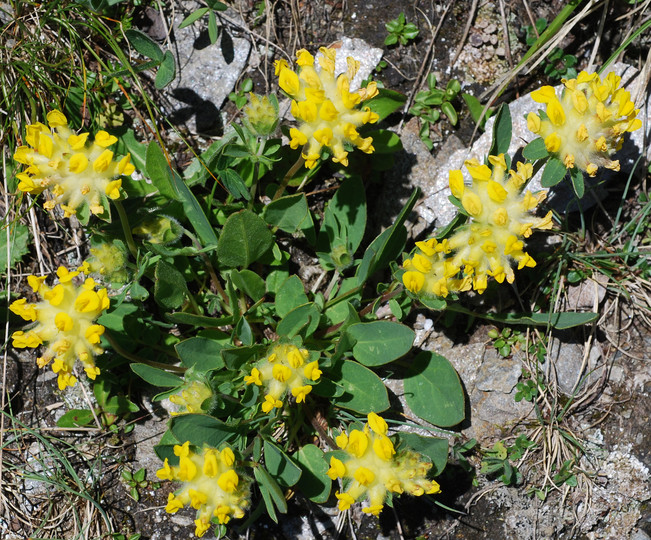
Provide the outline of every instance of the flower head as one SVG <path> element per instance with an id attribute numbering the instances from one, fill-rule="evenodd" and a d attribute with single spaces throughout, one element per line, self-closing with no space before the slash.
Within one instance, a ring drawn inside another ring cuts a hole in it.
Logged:
<path id="1" fill-rule="evenodd" d="M 261 97 L 253 93 L 249 93 L 249 104 L 243 110 L 247 121 L 255 133 L 263 137 L 270 136 L 276 129 L 278 122 L 278 104 L 275 95 L 271 101 L 268 95 Z"/>
<path id="2" fill-rule="evenodd" d="M 38 323 L 29 330 L 13 332 L 13 346 L 17 348 L 36 347 L 42 344 L 48 345 L 43 355 L 37 359 L 38 367 L 43 367 L 52 361 L 52 369 L 58 376 L 58 385 L 61 390 L 74 385 L 77 379 L 73 373 L 75 361 L 80 360 L 88 376 L 93 380 L 101 372 L 94 364 L 94 355 L 101 354 L 100 337 L 104 332 L 104 327 L 94 322 L 109 307 L 110 302 L 105 288 L 97 290 L 95 282 L 92 278 L 87 278 L 81 286 L 74 285 L 73 279 L 83 271 L 87 271 L 87 264 L 70 273 L 65 267 L 59 267 L 57 271 L 59 283 L 51 288 L 44 283 L 45 278 L 33 276 L 28 277 L 29 284 L 42 301 L 28 304 L 25 298 L 17 300 L 10 305 L 10 310 L 28 321 L 33 321 Z"/>
<path id="3" fill-rule="evenodd" d="M 195 535 L 201 537 L 210 527 L 212 517 L 221 524 L 227 524 L 231 518 L 241 518 L 249 504 L 250 490 L 250 480 L 234 468 L 235 456 L 231 448 L 227 446 L 220 451 L 214 448 L 205 447 L 198 453 L 190 449 L 189 442 L 174 446 L 174 453 L 179 459 L 179 466 L 171 466 L 166 457 L 163 467 L 155 473 L 162 480 L 183 481 L 183 487 L 168 496 L 168 501 L 165 510 L 169 513 L 174 513 L 188 505 L 197 510 Z"/>
<path id="4" fill-rule="evenodd" d="M 28 125 L 25 140 L 29 146 L 19 146 L 14 155 L 16 161 L 26 166 L 25 170 L 17 174 L 19 190 L 28 193 L 38 194 L 49 188 L 53 198 L 44 204 L 48 210 L 60 205 L 66 217 L 75 214 L 78 207 L 86 201 L 92 214 L 101 214 L 105 211 L 102 202 L 105 198 L 116 199 L 120 197 L 121 175 L 130 175 L 135 170 L 128 154 L 118 161 L 113 161 L 114 153 L 107 148 L 117 142 L 117 138 L 102 130 L 98 131 L 91 146 L 87 145 L 88 133 L 77 134 L 70 129 L 66 118 L 60 111 L 54 110 L 47 114 L 48 127 L 41 123 Z"/>
<path id="5" fill-rule="evenodd" d="M 534 229 L 550 229 L 552 224 L 550 211 L 544 218 L 537 218 L 531 213 L 546 196 L 545 191 L 533 194 L 529 191 L 521 192 L 523 185 L 530 179 L 533 169 L 531 164 L 517 163 L 517 171 L 512 170 L 506 175 L 506 163 L 503 155 L 489 157 L 492 168 L 475 160 L 466 161 L 466 166 L 473 180 L 472 186 L 465 186 L 461 171 L 455 170 L 449 172 L 450 188 L 469 216 L 467 223 L 457 229 L 451 237 L 440 242 L 433 238 L 416 244 L 418 249 L 415 255 L 404 263 L 405 272 L 402 279 L 406 288 L 415 294 L 445 297 L 452 291 L 465 291 L 472 288 L 481 294 L 486 289 L 489 275 L 501 283 L 506 279 L 510 284 L 514 279 L 513 265 L 517 263 L 518 269 L 535 266 L 535 261 L 524 249 L 523 239 L 529 237 Z"/>
<path id="6" fill-rule="evenodd" d="M 586 172 L 591 176 L 595 176 L 599 167 L 619 170 L 619 161 L 611 159 L 612 154 L 621 147 L 624 134 L 639 129 L 643 123 L 636 117 L 639 111 L 631 100 L 629 92 L 620 87 L 621 77 L 611 72 L 603 80 L 595 73 L 580 72 L 576 79 L 563 80 L 564 88 L 559 100 L 552 86 L 544 86 L 530 95 L 535 101 L 546 105 L 546 115 L 530 113 L 527 118 L 528 129 L 543 139 L 548 152 L 562 161 L 567 169 L 577 168 Z"/>
<path id="7" fill-rule="evenodd" d="M 100 275 L 106 283 L 114 282 L 123 283 L 127 280 L 128 275 L 126 270 L 127 256 L 124 250 L 114 243 L 105 242 L 97 245 L 90 249 L 91 256 L 87 260 L 89 271 Z"/>
<path id="8" fill-rule="evenodd" d="M 322 55 L 319 59 L 320 71 L 315 69 L 313 56 L 304 49 L 297 51 L 297 72 L 290 69 L 284 60 L 276 61 L 276 74 L 279 78 L 279 87 L 292 98 L 291 111 L 295 119 L 300 123 L 298 127 L 290 129 L 290 146 L 293 148 L 304 147 L 302 155 L 308 168 L 313 168 L 320 157 L 322 147 L 329 147 L 333 161 L 348 166 L 348 152 L 343 145 L 347 143 L 367 153 L 374 152 L 372 137 L 362 138 L 356 129 L 363 124 L 375 122 L 380 118 L 367 107 L 359 109 L 360 103 L 377 95 L 377 85 L 371 81 L 366 88 L 351 92 L 350 85 L 359 68 L 359 62 L 350 57 L 347 58 L 348 70 L 335 78 L 335 50 L 323 47 L 319 49 Z"/>
<path id="9" fill-rule="evenodd" d="M 203 406 L 204 402 L 213 396 L 213 392 L 209 385 L 202 381 L 195 380 L 193 381 L 188 381 L 178 393 L 170 396 L 168 400 L 182 409 L 176 412 L 172 412 L 172 416 L 185 413 L 197 413 L 208 412 Z"/>
<path id="10" fill-rule="evenodd" d="M 266 356 L 253 367 L 250 374 L 243 379 L 247 385 L 253 384 L 264 388 L 265 396 L 262 406 L 262 410 L 267 413 L 276 408 L 280 408 L 284 405 L 282 400 L 287 394 L 291 394 L 298 403 L 304 402 L 306 397 L 312 390 L 312 383 L 320 378 L 321 372 L 318 368 L 318 360 L 309 362 L 309 352 L 290 344 L 274 344 Z"/>
<path id="11" fill-rule="evenodd" d="M 327 473 L 330 478 L 334 480 L 341 477 L 344 481 L 345 491 L 336 493 L 339 510 L 346 510 L 355 502 L 364 499 L 368 499 L 368 505 L 362 512 L 379 515 L 389 493 L 400 494 L 404 492 L 418 496 L 425 493 L 432 494 L 440 492 L 440 488 L 437 482 L 425 478 L 432 465 L 420 455 L 408 449 L 396 450 L 392 441 L 386 434 L 387 430 L 386 422 L 373 412 L 368 416 L 368 422 L 362 430 L 355 429 L 336 437 L 336 443 L 346 454 L 345 458 L 339 459 L 333 455 L 330 459 L 330 468 Z"/>

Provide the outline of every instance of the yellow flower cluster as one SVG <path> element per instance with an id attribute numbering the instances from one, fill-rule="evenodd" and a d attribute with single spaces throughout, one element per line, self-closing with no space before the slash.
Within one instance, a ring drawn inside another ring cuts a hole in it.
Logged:
<path id="1" fill-rule="evenodd" d="M 192 452 L 188 441 L 181 445 L 174 445 L 174 453 L 179 459 L 179 466 L 170 466 L 166 457 L 163 467 L 155 473 L 162 480 L 180 481 L 184 483 L 183 487 L 175 492 L 169 494 L 165 511 L 172 514 L 188 505 L 197 510 L 195 535 L 199 537 L 203 536 L 210 527 L 212 518 L 216 517 L 220 524 L 227 524 L 231 518 L 241 518 L 249 504 L 249 490 L 250 480 L 234 470 L 235 457 L 231 448 L 226 447 L 220 451 L 206 446 L 198 453 Z"/>
<path id="2" fill-rule="evenodd" d="M 330 468 L 327 473 L 332 480 L 343 478 L 346 491 L 334 493 L 338 500 L 338 508 L 342 511 L 347 510 L 354 503 L 363 498 L 368 498 L 369 506 L 362 511 L 377 516 L 382 510 L 388 493 L 401 494 L 405 492 L 416 496 L 439 493 L 440 487 L 437 482 L 425 478 L 432 465 L 420 455 L 410 450 L 396 451 L 392 442 L 387 436 L 388 427 L 383 418 L 371 412 L 362 431 L 354 429 L 348 435 L 345 431 L 336 438 L 337 445 L 347 453 L 347 459 L 343 461 L 333 456 L 330 459 Z"/>
<path id="3" fill-rule="evenodd" d="M 635 117 L 639 111 L 631 100 L 629 92 L 620 87 L 621 77 L 611 72 L 603 80 L 595 73 L 580 72 L 576 79 L 562 80 L 565 87 L 559 100 L 552 86 L 544 86 L 530 95 L 535 102 L 546 104 L 546 117 L 532 112 L 526 117 L 529 130 L 543 138 L 547 151 L 561 160 L 568 170 L 576 167 L 594 177 L 599 167 L 604 167 L 618 172 L 620 165 L 618 160 L 611 160 L 612 154 L 621 147 L 625 132 L 633 132 L 642 126 L 641 120 Z"/>
<path id="4" fill-rule="evenodd" d="M 520 192 L 532 175 L 533 168 L 530 163 L 517 163 L 517 171 L 510 170 L 506 177 L 507 166 L 503 155 L 489 157 L 492 168 L 473 159 L 464 162 L 473 180 L 472 186 L 465 186 L 461 170 L 454 170 L 449 172 L 449 184 L 453 195 L 458 199 L 469 216 L 468 222 L 458 229 L 451 237 L 440 242 L 435 239 L 415 243 L 419 251 L 404 263 L 405 272 L 402 279 L 405 286 L 411 293 L 444 297 L 451 291 L 466 291 L 472 288 L 481 294 L 487 287 L 488 276 L 492 276 L 500 283 L 506 279 L 510 284 L 515 279 L 511 261 L 517 263 L 519 269 L 536 266 L 534 259 L 524 251 L 523 238 L 529 237 L 534 229 L 548 229 L 552 227 L 551 211 L 543 218 L 536 218 L 531 214 L 546 195 L 545 191 L 533 194 L 529 191 Z"/>
<path id="5" fill-rule="evenodd" d="M 81 271 L 88 272 L 87 264 L 70 273 L 65 267 L 59 267 L 57 271 L 59 283 L 51 288 L 44 283 L 45 277 L 28 276 L 28 282 L 34 292 L 38 294 L 44 301 L 28 304 L 25 298 L 17 300 L 10 305 L 10 310 L 28 321 L 38 321 L 37 325 L 26 332 L 17 330 L 12 336 L 14 348 L 35 348 L 47 342 L 48 346 L 43 355 L 36 360 L 41 369 L 53 360 L 52 369 L 58 376 L 58 385 L 61 390 L 74 385 L 77 379 L 73 373 L 74 364 L 77 359 L 81 361 L 88 376 L 93 380 L 101 372 L 94 362 L 94 355 L 102 354 L 103 350 L 99 344 L 105 329 L 94 321 L 111 305 L 105 288 L 96 290 L 96 282 L 91 278 L 87 278 L 81 286 L 74 285 L 73 280 Z"/>
<path id="6" fill-rule="evenodd" d="M 268 355 L 259 362 L 257 366 L 252 368 L 250 375 L 246 376 L 244 380 L 247 385 L 253 384 L 264 387 L 265 395 L 262 409 L 266 414 L 275 408 L 283 407 L 282 399 L 288 391 L 295 398 L 297 403 L 304 402 L 306 397 L 312 390 L 311 382 L 317 381 L 320 377 L 322 372 L 318 367 L 318 360 L 306 363 L 309 358 L 309 352 L 290 344 L 276 344 L 270 350 Z"/>
<path id="7" fill-rule="evenodd" d="M 207 411 L 201 406 L 205 401 L 213 396 L 213 391 L 207 384 L 201 381 L 191 381 L 185 385 L 178 394 L 170 395 L 169 401 L 181 408 L 179 411 L 170 413 L 173 415 L 188 413 L 201 413 Z"/>
<path id="8" fill-rule="evenodd" d="M 363 124 L 378 122 L 379 116 L 367 107 L 361 109 L 357 108 L 360 103 L 377 95 L 377 86 L 373 81 L 364 88 L 351 93 L 350 84 L 359 68 L 359 62 L 350 57 L 347 58 L 347 72 L 340 74 L 335 80 L 335 66 L 336 50 L 323 47 L 319 49 L 322 55 L 319 59 L 321 70 L 317 71 L 314 66 L 314 57 L 307 51 L 303 49 L 297 52 L 298 73 L 290 69 L 284 60 L 276 61 L 275 71 L 279 79 L 279 87 L 292 98 L 291 111 L 295 119 L 300 122 L 298 128 L 290 128 L 290 146 L 294 149 L 307 146 L 302 155 L 308 168 L 313 168 L 320 157 L 322 147 L 328 147 L 332 153 L 332 161 L 348 166 L 348 154 L 343 145 L 348 143 L 368 154 L 374 151 L 372 137 L 362 138 L 356 129 Z"/>
<path id="9" fill-rule="evenodd" d="M 29 146 L 19 146 L 14 155 L 16 161 L 26 166 L 25 170 L 17 174 L 19 191 L 38 195 L 48 187 L 54 197 L 43 205 L 49 210 L 59 204 L 67 217 L 76 213 L 76 209 L 85 201 L 93 214 L 102 214 L 104 210 L 102 203 L 103 198 L 117 199 L 120 195 L 121 180 L 118 175 L 130 175 L 135 170 L 128 153 L 118 162 L 113 161 L 114 153 L 107 148 L 117 142 L 117 138 L 102 130 L 98 131 L 91 146 L 87 146 L 88 133 L 75 133 L 67 126 L 68 122 L 64 114 L 55 109 L 47 114 L 48 127 L 41 123 L 36 123 L 28 126 L 25 140 Z"/>

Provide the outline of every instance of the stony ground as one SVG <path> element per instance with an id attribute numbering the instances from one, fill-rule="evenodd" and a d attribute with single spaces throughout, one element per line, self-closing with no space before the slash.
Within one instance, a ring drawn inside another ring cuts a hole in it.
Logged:
<path id="1" fill-rule="evenodd" d="M 548 335 L 550 353 L 544 368 L 561 402 L 551 403 L 546 413 L 553 417 L 576 389 L 575 399 L 558 425 L 542 429 L 529 402 L 515 402 L 516 385 L 530 362 L 521 346 L 505 358 L 498 354 L 487 334 L 491 327 L 477 322 L 453 325 L 428 311 L 414 312 L 410 321 L 417 333 L 416 349 L 433 350 L 447 357 L 457 369 L 467 392 L 468 419 L 456 432 L 447 434 L 453 444 L 475 439 L 483 449 L 524 434 L 537 441 L 540 449 L 525 455 L 519 465 L 525 480 L 515 488 L 480 474 L 474 481 L 457 455 L 440 478 L 443 492 L 439 501 L 451 509 L 403 498 L 377 520 L 353 513 L 343 520 L 333 508 L 319 508 L 295 496 L 290 501 L 290 512 L 278 525 L 263 519 L 248 531 L 233 531 L 231 538 L 412 538 L 499 539 L 571 538 L 647 540 L 651 536 L 650 486 L 651 442 L 649 432 L 651 369 L 648 362 L 651 345 L 650 321 L 607 281 L 587 280 L 582 287 L 570 288 L 559 309 L 597 310 L 604 315 L 595 326 Z M 226 97 L 238 80 L 251 75 L 259 92 L 273 79 L 268 42 L 274 42 L 285 48 L 314 47 L 356 37 L 370 59 L 382 53 L 388 67 L 375 77 L 410 96 L 421 74 L 433 70 L 443 84 L 452 76 L 461 80 L 464 90 L 480 96 L 523 55 L 521 2 L 506 4 L 506 31 L 502 24 L 501 3 L 480 1 L 463 47 L 459 49 L 470 2 L 400 4 L 385 0 L 281 3 L 273 32 L 255 20 L 253 2 L 241 1 L 225 14 L 223 31 L 230 36 L 232 55 L 209 46 L 197 47 L 198 35 L 177 33 L 175 44 L 183 68 L 178 87 L 161 97 L 170 115 L 201 143 L 224 130 L 235 110 Z M 31 524 L 44 523 L 43 537 L 72 538 L 82 523 L 87 525 L 86 538 L 100 537 L 110 521 L 115 530 L 153 540 L 190 537 L 193 526 L 190 511 L 170 516 L 163 511 L 168 489 L 156 489 L 155 470 L 161 465 L 152 448 L 166 427 L 167 412 L 151 402 L 152 393 L 134 391 L 133 398 L 141 408 L 128 427 L 115 433 L 92 430 L 81 434 L 52 429 L 66 410 L 88 407 L 93 391 L 78 384 L 74 392 L 59 393 L 50 371 L 37 372 L 33 356 L 7 351 L 5 388 L 12 397 L 11 410 L 22 424 L 7 432 L 20 451 L 4 453 L 3 493 L 12 511 L 0 519 L 0 538 L 23 539 Z M 411 219 L 412 239 L 450 220 L 444 191 L 448 168 L 455 168 L 484 142 L 470 144 L 474 125 L 460 102 L 460 125 L 454 128 L 444 121 L 437 125 L 432 153 L 418 137 L 417 119 L 405 122 L 396 114 L 390 125 L 401 133 L 404 150 L 370 196 L 373 233 L 388 225 L 413 187 L 419 186 L 425 195 Z M 584 450 L 575 487 L 552 488 L 543 502 L 530 492 L 550 485 L 548 464 L 571 449 L 567 440 L 558 437 L 559 430 L 572 434 Z M 386 50 L 384 24 L 404 10 L 409 21 L 417 21 L 422 33 L 415 44 Z M 134 500 L 120 474 L 124 466 L 133 471 L 145 467 L 149 482 L 139 488 L 139 501 Z M 589 52 L 581 44 L 595 22 L 589 19 L 565 43 L 584 61 Z M 142 13 L 141 27 L 159 40 L 166 36 L 156 11 Z M 564 2 L 529 2 L 534 17 L 553 18 Z M 524 96 L 540 82 L 533 76 L 522 76 L 507 99 Z M 309 278 L 319 262 L 303 255 L 299 274 Z M 27 426 L 58 437 L 54 449 Z M 399 404 L 401 381 L 386 381 Z M 32 477 L 19 476 L 12 467 L 26 463 Z M 479 470 L 480 458 L 472 453 L 466 457 L 470 466 Z M 603 38 L 616 41 L 614 29 Z M 578 384 L 578 373 L 589 374 Z M 647 150 L 641 141 L 638 152 Z"/>

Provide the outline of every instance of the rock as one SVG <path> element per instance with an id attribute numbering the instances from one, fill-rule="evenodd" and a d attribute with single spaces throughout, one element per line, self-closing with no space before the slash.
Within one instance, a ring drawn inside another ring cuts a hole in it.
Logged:
<path id="1" fill-rule="evenodd" d="M 183 2 L 182 12 L 178 13 L 174 21 L 173 30 L 175 41 L 174 53 L 177 66 L 177 77 L 165 91 L 173 108 L 169 112 L 170 120 L 176 124 L 186 124 L 194 133 L 207 134 L 216 134 L 221 130 L 222 124 L 219 109 L 234 87 L 242 72 L 246 68 L 251 46 L 247 39 L 236 36 L 231 24 L 222 24 L 219 28 L 219 37 L 214 45 L 210 43 L 207 30 L 207 16 L 180 30 L 179 25 L 185 17 L 203 6 L 197 2 Z M 236 12 L 230 8 L 225 13 L 231 20 L 240 20 Z"/>
<path id="2" fill-rule="evenodd" d="M 598 381 L 606 367 L 603 362 L 598 362 L 604 357 L 599 343 L 593 342 L 584 365 L 585 349 L 583 344 L 570 341 L 570 334 L 566 332 L 558 332 L 550 341 L 547 358 L 554 370 L 559 390 L 567 395 L 571 395 L 576 384 L 580 381 L 578 388 L 579 392 Z"/>
<path id="3" fill-rule="evenodd" d="M 605 297 L 606 291 L 606 286 L 610 278 L 600 273 L 596 273 L 592 278 L 584 280 L 578 285 L 570 285 L 567 289 L 567 310 L 577 311 L 580 310 L 594 310 L 602 302 Z"/>
<path id="4" fill-rule="evenodd" d="M 459 169 L 463 171 L 466 182 L 470 184 L 470 177 L 463 166 L 465 160 L 473 158 L 483 161 L 491 145 L 494 118 L 490 118 L 486 124 L 486 130 L 470 148 L 461 149 L 451 154 L 439 152 L 437 160 L 441 165 L 430 168 L 430 175 L 424 178 L 414 174 L 410 179 L 417 186 L 421 187 L 425 196 L 422 206 L 435 211 L 437 219 L 436 227 L 447 225 L 457 212 L 448 199 L 448 175 L 450 170 Z M 599 191 L 596 185 L 624 178 L 632 171 L 635 162 L 645 147 L 643 141 L 648 139 L 649 133 L 645 136 L 642 128 L 628 135 L 621 151 L 616 154 L 615 158 L 620 160 L 621 172 L 602 170 L 600 175 L 592 180 L 586 176 L 586 192 L 594 188 L 594 195 L 604 194 L 605 190 Z M 513 157 L 518 149 L 522 148 L 536 136 L 527 129 L 526 116 L 529 112 L 538 110 L 541 106 L 532 100 L 529 93 L 509 104 L 513 125 L 512 141 L 508 153 Z M 576 203 L 571 186 L 566 182 L 562 182 L 550 190 L 548 205 L 562 213 L 577 209 Z M 616 63 L 607 71 L 614 71 L 622 77 L 624 86 L 635 96 L 638 83 L 642 82 L 636 69 L 625 64 Z M 651 111 L 651 100 L 647 97 L 638 116 L 646 127 L 650 125 L 647 119 Z M 542 189 L 540 182 L 542 171 L 538 171 L 527 188 L 534 192 Z M 594 204 L 594 198 L 589 193 L 579 202 L 585 210 Z M 435 185 L 435 191 L 430 187 Z"/>

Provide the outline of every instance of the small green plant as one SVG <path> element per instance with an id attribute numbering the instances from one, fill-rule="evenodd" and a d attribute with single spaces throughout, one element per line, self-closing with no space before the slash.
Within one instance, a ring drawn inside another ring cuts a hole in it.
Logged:
<path id="1" fill-rule="evenodd" d="M 211 44 L 216 44 L 219 34 L 216 12 L 227 10 L 227 5 L 217 0 L 204 0 L 208 7 L 203 7 L 195 10 L 180 23 L 179 28 L 184 28 L 195 22 L 207 14 L 208 16 L 208 34 Z"/>
<path id="2" fill-rule="evenodd" d="M 436 87 L 437 83 L 436 77 L 434 73 L 430 73 L 427 78 L 427 89 L 418 92 L 414 99 L 414 103 L 409 112 L 421 120 L 420 136 L 425 145 L 431 150 L 433 147 L 431 127 L 439 121 L 441 113 L 445 114 L 448 119 L 453 126 L 457 124 L 458 119 L 458 115 L 453 103 L 461 88 L 459 81 L 455 79 L 451 79 L 444 90 Z"/>
<path id="3" fill-rule="evenodd" d="M 544 383 L 543 375 L 538 375 L 536 380 L 532 379 L 532 374 L 523 369 L 523 374 L 524 380 L 516 384 L 516 393 L 514 397 L 515 401 L 518 402 L 522 401 L 523 399 L 528 402 L 533 402 L 539 394 L 539 389 Z"/>
<path id="4" fill-rule="evenodd" d="M 493 345 L 497 350 L 501 356 L 505 358 L 511 355 L 513 348 L 525 343 L 527 338 L 519 331 L 513 331 L 511 328 L 507 327 L 500 332 L 495 327 L 488 332 L 488 337 L 494 340 Z"/>
<path id="5" fill-rule="evenodd" d="M 407 23 L 404 12 L 401 12 L 397 18 L 392 20 L 385 24 L 386 29 L 389 33 L 383 43 L 388 46 L 394 45 L 399 42 L 401 45 L 405 46 L 411 40 L 415 39 L 418 35 L 419 31 L 415 24 L 411 23 Z"/>
<path id="6" fill-rule="evenodd" d="M 550 53 L 545 60 L 543 69 L 545 74 L 552 79 L 559 80 L 563 78 L 571 79 L 577 76 L 576 66 L 578 61 L 574 55 L 566 54 L 563 49 L 557 46 Z M 546 18 L 538 18 L 535 23 L 535 31 L 533 26 L 529 25 L 523 28 L 526 34 L 525 38 L 526 44 L 530 47 L 534 45 L 538 40 L 539 35 L 547 28 L 548 24 Z"/>
<path id="7" fill-rule="evenodd" d="M 492 448 L 483 451 L 484 454 L 482 459 L 480 473 L 496 477 L 507 486 L 518 485 L 522 483 L 523 477 L 517 466 L 512 462 L 520 460 L 527 450 L 534 447 L 536 444 L 523 434 L 517 437 L 512 447 L 508 446 L 502 441 L 496 442 Z"/>
<path id="8" fill-rule="evenodd" d="M 253 81 L 249 78 L 245 78 L 239 86 L 239 89 L 230 93 L 228 99 L 234 103 L 238 109 L 242 109 L 246 105 L 248 100 L 246 94 L 247 93 L 253 91 Z"/>
<path id="9" fill-rule="evenodd" d="M 161 484 L 157 482 L 151 483 L 146 479 L 147 473 L 146 469 L 142 468 L 134 472 L 126 468 L 124 468 L 121 473 L 121 477 L 128 487 L 130 496 L 136 501 L 140 501 L 140 489 L 144 489 L 151 486 L 154 489 L 158 489 Z"/>

